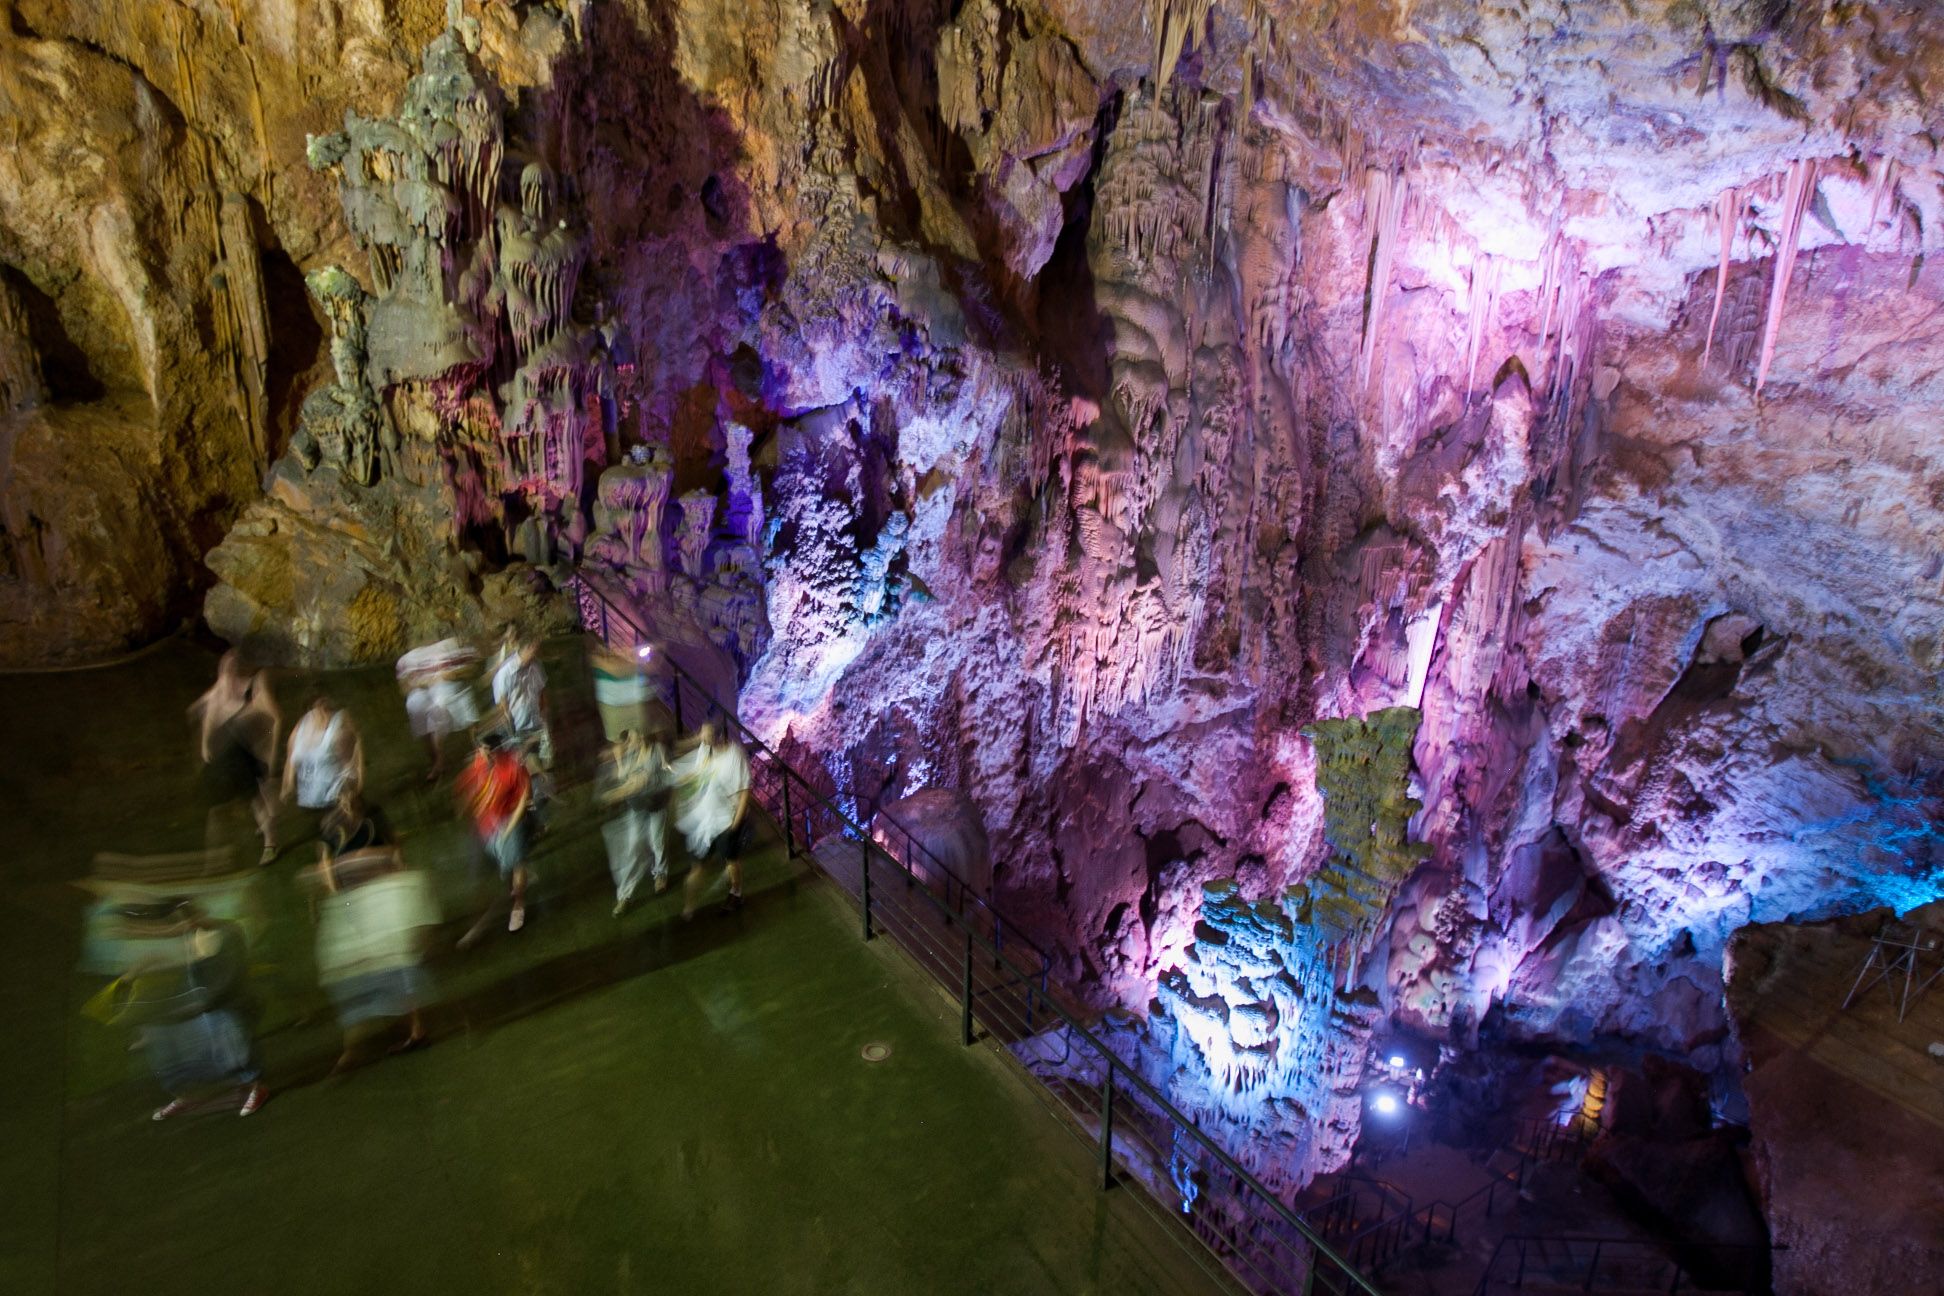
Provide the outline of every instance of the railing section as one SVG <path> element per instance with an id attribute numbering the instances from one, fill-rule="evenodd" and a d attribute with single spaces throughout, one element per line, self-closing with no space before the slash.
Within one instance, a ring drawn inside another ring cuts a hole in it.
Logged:
<path id="1" fill-rule="evenodd" d="M 1666 1245 L 1638 1238 L 1586 1236 L 1508 1236 L 1500 1241 L 1476 1290 L 1476 1296 L 1526 1289 L 1600 1291 L 1620 1293 L 1725 1291 L 1752 1293 L 1767 1291 L 1765 1248 L 1703 1243 Z"/>
<path id="2" fill-rule="evenodd" d="M 1101 1185 L 1132 1184 L 1134 1198 L 1171 1228 L 1186 1229 L 1247 1292 L 1297 1294 L 1379 1292 L 1359 1271 L 1360 1263 L 1299 1217 L 1127 1064 L 1058 1000 L 1046 954 L 902 828 L 890 824 L 889 848 L 764 743 L 672 658 L 665 660 L 676 722 L 685 727 L 713 713 L 735 728 L 752 762 L 752 795 L 779 824 L 791 856 L 803 855 L 858 900 L 861 937 L 887 936 L 960 999 L 962 1043 L 993 1039 L 1034 1078 L 1096 1151 Z M 650 637 L 634 616 L 579 574 L 569 580 L 584 628 L 616 648 L 632 648 Z M 1413 1224 L 1408 1212 L 1400 1219 L 1387 1217 L 1347 1241 L 1367 1256 L 1386 1256 L 1405 1243 Z M 1020 1052 L 1035 1051 L 1058 1070 L 1025 1069 Z"/>

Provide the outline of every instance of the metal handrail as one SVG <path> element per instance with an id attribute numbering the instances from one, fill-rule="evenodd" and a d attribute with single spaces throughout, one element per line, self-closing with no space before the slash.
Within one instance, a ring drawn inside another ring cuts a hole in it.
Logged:
<path id="1" fill-rule="evenodd" d="M 1438 1209 L 1443 1208 L 1447 1221 L 1442 1242 L 1455 1242 L 1458 1220 L 1461 1213 L 1481 1197 L 1485 1198 L 1485 1216 L 1489 1219 L 1495 1213 L 1497 1192 L 1508 1183 L 1504 1177 L 1495 1175 L 1478 1188 L 1454 1202 L 1436 1198 L 1424 1208 L 1424 1223 L 1423 1242 L 1433 1242 Z M 1517 1182 L 1517 1171 L 1512 1181 Z"/>
<path id="2" fill-rule="evenodd" d="M 1382 1294 L 1340 1253 L 1069 1012 L 1047 989 L 1045 955 L 1038 973 L 1025 973 L 967 920 L 962 909 L 943 902 L 926 886 L 913 887 L 949 926 L 961 928 L 965 939 L 962 990 L 963 1043 L 971 1044 L 976 1008 L 973 973 L 975 949 L 981 946 L 995 967 L 1002 967 L 1027 983 L 1029 1011 L 1033 1001 L 1032 980 L 1038 978 L 1045 1007 L 1066 1029 L 1070 1041 L 1076 1035 L 1106 1063 L 1099 1108 L 1099 1151 L 1103 1187 L 1112 1185 L 1116 1135 L 1113 1116 L 1117 1083 L 1124 1086 L 1166 1120 L 1175 1139 L 1184 1136 L 1211 1158 L 1236 1185 L 1266 1205 L 1274 1223 L 1284 1226 L 1309 1247 L 1312 1255 L 1302 1278 L 1302 1293 L 1314 1291 L 1319 1277 L 1328 1283 L 1331 1269 L 1346 1283 L 1369 1296 Z M 906 864 L 872 840 L 867 831 L 757 737 L 670 655 L 668 664 L 675 674 L 678 725 L 680 680 L 687 680 L 781 773 L 786 805 L 783 821 L 787 850 L 796 853 L 787 802 L 788 789 L 793 783 L 833 817 L 843 833 L 861 843 L 863 938 L 873 937 L 870 864 L 874 854 L 887 860 L 914 884 L 917 880 Z M 643 641 L 648 630 L 577 572 L 569 577 L 585 629 L 596 629 L 580 596 L 595 600 L 600 638 L 609 643 L 613 618 L 619 617 Z M 1201 1228 L 1191 1230 L 1229 1271 L 1254 1288 L 1277 1291 L 1273 1282 L 1265 1289 L 1261 1270 L 1233 1248 L 1217 1248 Z M 997 912 L 974 895 L 976 905 L 999 923 Z M 1250 1271 L 1238 1273 L 1237 1264 L 1248 1266 Z M 1121 1161 L 1135 1169 L 1125 1152 Z"/>
<path id="3" fill-rule="evenodd" d="M 712 691 L 676 660 L 672 652 L 660 653 L 674 677 L 673 709 L 677 725 L 681 727 L 680 683 L 684 681 L 706 702 L 708 714 L 721 714 L 735 727 L 745 744 L 769 758 L 778 768 L 783 769 L 858 839 L 869 834 L 746 726 L 735 712 L 715 698 Z M 566 578 L 568 586 L 594 600 L 601 613 L 598 626 L 590 624 L 578 597 L 575 604 L 582 615 L 583 628 L 597 633 L 605 644 L 612 640 L 612 621 L 618 619 L 636 636 L 635 643 L 647 642 L 651 632 L 625 608 L 596 586 L 584 573 L 574 572 Z M 881 812 L 876 816 L 898 830 L 908 848 L 923 856 L 928 866 L 947 881 L 947 894 L 970 900 L 992 919 L 997 944 L 1007 940 L 1005 921 L 988 902 L 895 818 Z M 1052 958 L 1035 942 L 1014 927 L 1009 938 L 1031 950 L 1044 970 L 1051 970 Z M 886 852 L 908 875 L 911 871 L 905 862 Z"/>
<path id="4" fill-rule="evenodd" d="M 1578 1282 L 1584 1291 L 1603 1290 L 1599 1282 L 1601 1257 L 1643 1257 L 1656 1268 L 1654 1288 L 1660 1290 L 1660 1272 L 1668 1274 L 1664 1290 L 1671 1294 L 1686 1290 L 1720 1290 L 1694 1287 L 1689 1262 L 1680 1258 L 1681 1253 L 1726 1257 L 1757 1268 L 1774 1248 L 1757 1244 L 1663 1241 L 1613 1235 L 1509 1235 L 1499 1240 L 1473 1295 L 1487 1296 L 1496 1284 L 1510 1283 L 1513 1288 L 1522 1288 L 1529 1276 L 1554 1284 L 1562 1280 Z M 1744 1266 L 1739 1289 L 1745 1292 L 1766 1290 L 1758 1278 L 1752 1280 Z M 1514 1271 L 1510 1276 L 1499 1274 L 1501 1256 L 1507 1256 Z M 1562 1247 L 1569 1253 L 1562 1257 L 1551 1257 L 1542 1252 Z M 1621 1290 L 1641 1290 L 1644 1284 L 1632 1279 Z M 1531 1251 L 1541 1252 L 1535 1261 L 1528 1255 Z"/>

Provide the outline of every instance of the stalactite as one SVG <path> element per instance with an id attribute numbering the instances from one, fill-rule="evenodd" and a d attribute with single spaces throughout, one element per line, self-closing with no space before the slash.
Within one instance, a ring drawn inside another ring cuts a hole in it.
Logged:
<path id="1" fill-rule="evenodd" d="M 1754 389 L 1758 395 L 1763 387 L 1771 364 L 1784 310 L 1788 286 L 1798 252 L 1801 223 L 1815 192 L 1818 163 L 1812 159 L 1794 162 L 1789 170 L 1782 200 L 1781 225 L 1776 251 L 1774 271 Z"/>
<path id="2" fill-rule="evenodd" d="M 1746 197 L 1740 188 L 1730 187 L 1719 196 L 1716 205 L 1716 217 L 1719 228 L 1719 253 L 1714 300 L 1707 331 L 1702 364 L 1706 366 L 1711 356 L 1713 341 L 1724 298 L 1734 236 L 1739 228 Z"/>
<path id="3" fill-rule="evenodd" d="M 1874 230 L 1886 195 L 1891 197 L 1890 216 L 1894 222 L 1897 211 L 1897 204 L 1895 196 L 1895 182 L 1896 158 L 1884 157 L 1872 184 L 1869 215 L 1866 227 L 1866 234 Z"/>
<path id="4" fill-rule="evenodd" d="M 0 415 L 37 405 L 46 398 L 47 392 L 38 353 L 32 342 L 26 310 L 4 280 L 0 277 Z"/>
<path id="5" fill-rule="evenodd" d="M 1481 254 L 1473 264 L 1471 279 L 1470 321 L 1468 336 L 1465 394 L 1468 399 L 1475 383 L 1477 363 L 1486 336 L 1495 316 L 1503 263 L 1488 254 Z"/>
<path id="6" fill-rule="evenodd" d="M 1549 236 L 1542 251 L 1541 281 L 1536 304 L 1541 312 L 1541 321 L 1538 337 L 1538 355 L 1546 355 L 1561 279 L 1561 269 L 1564 252 L 1563 244 L 1556 233 Z"/>
<path id="7" fill-rule="evenodd" d="M 1196 38 L 1206 25 L 1214 0 L 1149 0 L 1148 21 L 1155 35 L 1154 72 L 1157 92 L 1165 90 L 1182 54 L 1193 47 Z"/>
<path id="8" fill-rule="evenodd" d="M 243 195 L 231 192 L 223 194 L 219 218 L 220 242 L 227 307 L 234 326 L 235 397 L 250 440 L 259 473 L 268 463 L 268 414 L 267 391 L 269 352 L 269 326 L 252 219 Z"/>
<path id="9" fill-rule="evenodd" d="M 1372 232 L 1373 247 L 1365 327 L 1359 361 L 1359 388 L 1366 386 L 1372 373 L 1372 359 L 1379 341 L 1407 188 L 1402 174 L 1384 170 L 1370 170 L 1366 175 L 1365 219 Z"/>
<path id="10" fill-rule="evenodd" d="M 1573 378 L 1583 368 L 1587 335 L 1585 312 L 1591 289 L 1590 276 L 1575 267 L 1563 280 L 1559 291 L 1560 313 L 1559 343 L 1548 375 L 1547 392 L 1549 398 L 1555 399 L 1563 392 L 1570 395 Z M 1567 407 L 1563 402 L 1559 412 L 1563 415 Z"/>

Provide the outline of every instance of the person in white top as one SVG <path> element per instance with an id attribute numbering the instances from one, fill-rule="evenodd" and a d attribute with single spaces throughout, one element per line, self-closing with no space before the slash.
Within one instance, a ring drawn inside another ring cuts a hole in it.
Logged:
<path id="1" fill-rule="evenodd" d="M 479 721 L 478 709 L 464 675 L 477 658 L 471 649 L 459 640 L 450 638 L 406 652 L 397 662 L 397 673 L 413 732 L 425 740 L 432 760 L 426 782 L 435 783 L 444 771 L 443 739 L 446 735 L 467 729 Z"/>
<path id="2" fill-rule="evenodd" d="M 282 783 L 283 796 L 305 809 L 324 811 L 334 807 L 346 790 L 360 790 L 363 782 L 363 756 L 361 738 L 350 716 L 321 694 L 290 731 Z"/>
<path id="3" fill-rule="evenodd" d="M 730 890 L 722 912 L 732 912 L 743 906 L 741 857 L 744 852 L 750 794 L 750 767 L 746 755 L 721 720 L 711 718 L 703 723 L 696 746 L 675 762 L 672 773 L 682 793 L 676 822 L 695 861 L 685 887 L 683 919 L 691 918 L 703 888 L 705 867 L 710 862 L 722 863 Z"/>
<path id="4" fill-rule="evenodd" d="M 537 661 L 537 644 L 514 642 L 509 631 L 508 643 L 492 676 L 492 692 L 495 703 L 505 711 L 507 722 L 517 743 L 534 751 L 543 766 L 551 764 L 552 752 L 549 732 L 545 722 L 544 700 L 546 681 L 544 670 Z"/>

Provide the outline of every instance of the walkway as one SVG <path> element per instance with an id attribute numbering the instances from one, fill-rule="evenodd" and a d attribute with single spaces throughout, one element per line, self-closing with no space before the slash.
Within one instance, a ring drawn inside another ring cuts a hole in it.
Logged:
<path id="1" fill-rule="evenodd" d="M 211 654 L 175 644 L 128 666 L 89 674 L 0 678 L 10 749 L 0 768 L 0 1039 L 0 1201 L 0 1292 L 448 1292 L 1127 1292 L 1212 1290 L 1209 1278 L 1122 1193 L 1100 1193 L 1093 1159 L 990 1048 L 958 1046 L 958 1010 L 884 943 L 862 944 L 842 899 L 772 847 L 751 863 L 750 904 L 739 916 L 675 923 L 675 894 L 613 921 L 595 816 L 573 792 L 537 855 L 536 909 L 527 931 L 440 959 L 432 1047 L 329 1080 L 338 1035 L 310 975 L 307 909 L 290 877 L 308 848 L 293 848 L 266 873 L 272 928 L 257 953 L 271 1103 L 248 1121 L 221 1114 L 156 1127 L 146 1117 L 157 1097 L 138 1052 L 75 1011 L 90 987 L 74 974 L 83 896 L 71 887 L 97 850 L 161 851 L 199 844 L 183 710 L 214 670 Z M 388 672 L 328 676 L 363 726 L 381 799 L 462 925 L 466 848 L 444 791 L 426 792 Z M 554 654 L 563 727 L 592 728 L 575 658 Z M 296 714 L 312 679 L 279 681 L 286 717 Z M 570 774 L 592 754 L 585 740 L 562 755 Z M 890 1045 L 888 1061 L 863 1061 L 866 1043 Z"/>

